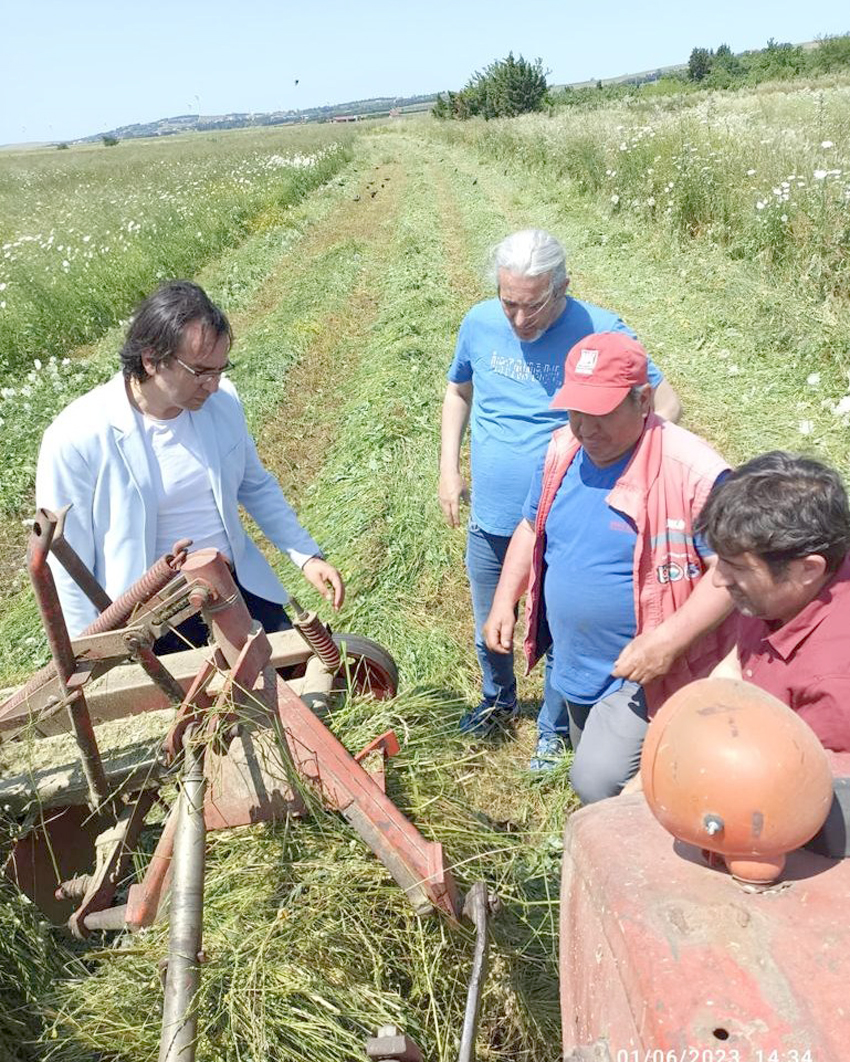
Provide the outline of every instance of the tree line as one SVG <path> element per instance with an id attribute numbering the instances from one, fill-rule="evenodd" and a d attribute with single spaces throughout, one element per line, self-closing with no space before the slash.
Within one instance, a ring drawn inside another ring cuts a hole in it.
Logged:
<path id="1" fill-rule="evenodd" d="M 850 69 L 850 34 L 823 37 L 811 48 L 769 40 L 764 48 L 735 55 L 725 42 L 714 49 L 694 47 L 687 64 L 674 71 L 656 71 L 620 81 L 575 88 L 569 85 L 555 93 L 549 88 L 541 58 L 531 62 L 511 54 L 474 74 L 460 91 L 438 94 L 432 113 L 439 119 L 454 119 L 511 117 L 550 106 L 601 106 L 610 100 L 633 94 L 637 88 L 643 93 L 674 93 L 696 88 L 731 88 L 749 86 L 765 81 L 831 73 Z"/>

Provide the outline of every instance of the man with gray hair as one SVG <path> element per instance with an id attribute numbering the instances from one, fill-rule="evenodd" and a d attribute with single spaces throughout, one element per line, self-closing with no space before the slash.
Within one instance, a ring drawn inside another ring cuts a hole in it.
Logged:
<path id="1" fill-rule="evenodd" d="M 550 408 L 553 397 L 563 383 L 566 355 L 579 340 L 598 331 L 634 334 L 616 314 L 566 295 L 569 283 L 563 247 L 555 237 L 540 229 L 527 229 L 508 236 L 494 249 L 492 266 L 498 297 L 474 305 L 461 325 L 442 410 L 439 501 L 448 524 L 456 528 L 460 523 L 460 501 L 468 499 L 467 487 L 460 468 L 461 444 L 467 424 L 471 422 L 472 497 L 466 557 L 475 623 L 475 646 L 483 677 L 481 703 L 460 719 L 462 732 L 487 737 L 511 720 L 517 712 L 516 685 L 512 656 L 491 652 L 482 636 L 512 534 L 522 519 L 523 506 L 533 475 L 554 430 L 567 422 L 567 412 Z M 568 715 L 563 700 L 549 683 L 550 664 L 547 660 L 544 698 L 538 719 L 539 739 L 531 770 L 548 770 L 562 754 L 568 737 Z M 654 410 L 665 419 L 676 421 L 681 410 L 677 396 L 651 361 L 648 376 L 654 392 Z"/>

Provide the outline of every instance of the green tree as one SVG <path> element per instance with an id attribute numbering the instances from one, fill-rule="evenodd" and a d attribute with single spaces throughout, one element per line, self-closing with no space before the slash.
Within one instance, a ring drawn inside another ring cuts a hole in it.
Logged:
<path id="1" fill-rule="evenodd" d="M 713 53 L 707 49 L 695 47 L 692 51 L 688 63 L 688 78 L 692 81 L 702 81 L 711 72 L 713 61 Z"/>
<path id="2" fill-rule="evenodd" d="M 803 49 L 788 42 L 778 44 L 772 37 L 768 42 L 766 48 L 755 55 L 753 68 L 754 80 L 759 81 L 770 79 L 784 79 L 791 78 L 801 73 L 806 65 Z"/>
<path id="3" fill-rule="evenodd" d="M 542 61 L 539 57 L 532 63 L 519 56 L 516 60 L 510 52 L 506 59 L 494 62 L 480 76 L 480 85 L 487 109 L 492 113 L 486 113 L 484 117 L 514 117 L 520 114 L 542 110 L 547 97 L 547 71 L 543 70 Z"/>
<path id="4" fill-rule="evenodd" d="M 435 102 L 432 108 L 431 112 L 433 116 L 439 119 L 444 120 L 451 116 L 448 102 L 443 98 L 442 94 L 438 94 Z"/>
<path id="5" fill-rule="evenodd" d="M 487 118 L 512 117 L 528 112 L 541 110 L 548 101 L 547 71 L 543 69 L 542 60 L 538 58 L 533 63 L 509 53 L 507 58 L 493 62 L 482 71 L 476 72 L 464 88 L 458 93 L 448 92 L 445 107 L 447 117 L 463 120 L 475 116 Z M 442 116 L 443 107 L 438 112 L 435 105 L 435 115 Z"/>
<path id="6" fill-rule="evenodd" d="M 713 69 L 720 68 L 727 72 L 733 78 L 737 78 L 741 76 L 743 72 L 743 67 L 739 58 L 733 54 L 730 48 L 727 44 L 723 43 L 716 50 L 714 54 Z"/>
<path id="7" fill-rule="evenodd" d="M 825 36 L 818 41 L 817 46 L 811 56 L 811 65 L 818 72 L 830 72 L 850 68 L 850 34 L 837 36 Z"/>
<path id="8" fill-rule="evenodd" d="M 117 137 L 110 135 L 103 135 L 101 139 L 104 145 L 108 147 L 115 146 L 119 143 L 119 139 Z"/>

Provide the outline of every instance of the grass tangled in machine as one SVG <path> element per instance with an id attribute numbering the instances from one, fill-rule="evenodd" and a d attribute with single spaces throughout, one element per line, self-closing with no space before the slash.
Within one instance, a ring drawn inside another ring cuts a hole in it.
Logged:
<path id="1" fill-rule="evenodd" d="M 7 1062 L 30 1062 L 39 1056 L 36 1040 L 42 1027 L 38 1011 L 42 999 L 54 980 L 62 975 L 65 964 L 71 957 L 52 936 L 48 927 L 34 906 L 10 884 L 0 879 L 0 1058 Z"/>
<path id="2" fill-rule="evenodd" d="M 417 1040 L 430 1061 L 456 1057 L 474 941 L 471 926 L 452 927 L 438 916 L 417 919 L 399 887 L 340 817 L 314 806 L 308 819 L 209 835 L 200 1016 L 199 1062 L 335 1062 L 363 1057 L 364 1039 L 382 1024 L 395 1023 Z M 489 749 L 471 747 L 456 735 L 460 702 L 432 691 L 413 691 L 391 701 L 349 700 L 337 709 L 330 724 L 350 750 L 393 726 L 403 748 L 388 766 L 388 793 L 429 839 L 441 840 L 462 890 L 481 877 L 503 899 L 503 911 L 492 924 L 491 967 L 479 1035 L 481 1058 L 553 1060 L 559 1057 L 555 940 L 559 832 L 565 808 L 560 786 L 543 793 L 550 817 L 541 830 L 539 808 L 500 821 L 470 805 L 468 784 L 481 793 L 482 774 L 489 769 Z M 52 1017 L 42 1040 L 42 1057 L 57 1062 L 138 1062 L 157 1057 L 162 993 L 157 965 L 167 952 L 167 925 L 162 923 L 141 934 L 96 942 L 82 959 L 89 971 L 58 982 L 43 1003 Z M 496 793 L 488 812 L 505 805 Z M 528 821 L 537 822 L 534 836 L 528 835 Z"/>

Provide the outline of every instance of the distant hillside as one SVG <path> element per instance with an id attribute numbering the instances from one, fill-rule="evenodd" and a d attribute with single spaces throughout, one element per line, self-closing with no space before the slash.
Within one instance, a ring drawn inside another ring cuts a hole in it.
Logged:
<path id="1" fill-rule="evenodd" d="M 148 123 L 138 123 L 106 131 L 78 139 L 75 143 L 96 142 L 106 135 L 120 139 L 165 136 L 190 131 L 205 131 L 246 127 L 296 124 L 348 118 L 375 118 L 397 113 L 401 114 L 425 110 L 432 106 L 436 98 L 436 93 L 406 97 L 382 97 L 304 109 L 261 113 L 233 113 L 211 116 L 191 114 L 159 119 Z"/>
<path id="2" fill-rule="evenodd" d="M 122 139 L 165 136 L 190 131 L 205 131 L 256 126 L 284 125 L 337 120 L 375 118 L 419 112 L 429 110 L 437 100 L 437 92 L 423 95 L 404 97 L 381 97 L 297 110 L 278 111 L 265 113 L 234 113 L 212 116 L 188 114 L 120 127 L 78 139 L 75 143 L 95 142 L 106 136 Z M 551 85 L 552 89 L 580 89 L 598 85 L 640 84 L 657 80 L 666 75 L 677 75 L 687 70 L 688 63 L 680 63 L 631 74 L 624 74 L 617 77 Z M 820 42 L 810 41 L 797 46 L 806 51 L 814 49 Z M 757 50 L 738 53 L 740 57 L 756 54 Z"/>

